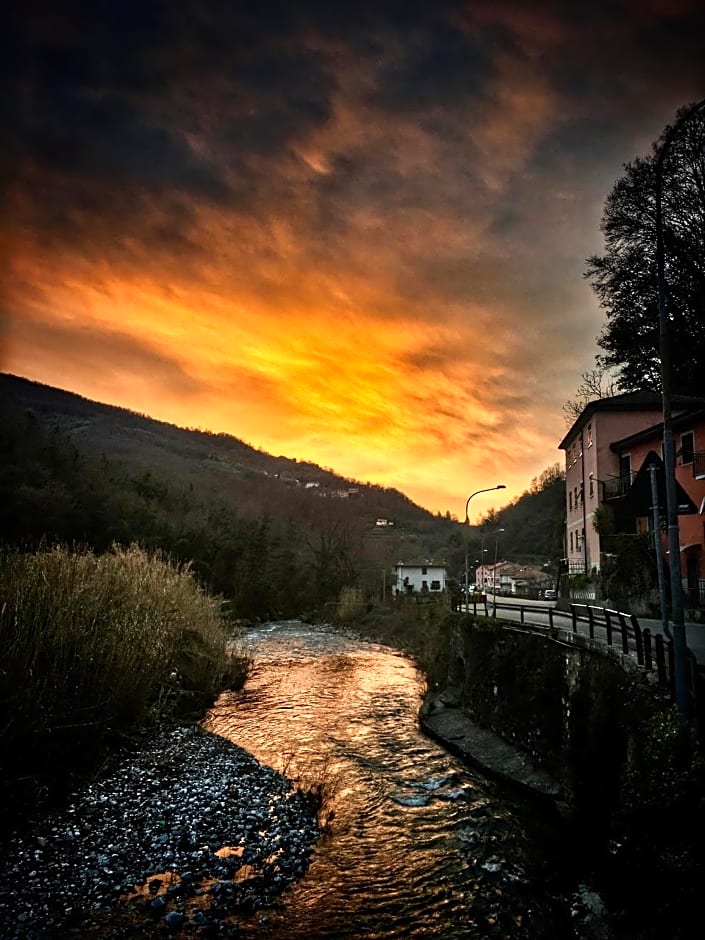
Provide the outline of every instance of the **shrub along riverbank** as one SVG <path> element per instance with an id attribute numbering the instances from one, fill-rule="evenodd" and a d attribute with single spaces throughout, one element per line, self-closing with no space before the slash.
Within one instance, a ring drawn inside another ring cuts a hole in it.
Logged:
<path id="1" fill-rule="evenodd" d="M 0 830 L 52 800 L 76 775 L 90 772 L 121 736 L 151 726 L 188 711 L 201 712 L 222 688 L 242 686 L 249 664 L 245 657 L 229 651 L 230 634 L 220 614 L 220 599 L 208 595 L 199 585 L 188 568 L 134 546 L 99 555 L 60 546 L 31 553 L 0 551 L 0 808 Z"/>

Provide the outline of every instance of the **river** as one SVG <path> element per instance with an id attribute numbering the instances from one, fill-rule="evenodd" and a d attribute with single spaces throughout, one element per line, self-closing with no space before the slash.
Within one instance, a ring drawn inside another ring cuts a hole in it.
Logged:
<path id="1" fill-rule="evenodd" d="M 574 914 L 575 896 L 567 878 L 571 862 L 562 853 L 556 825 L 542 820 L 535 807 L 471 770 L 420 731 L 417 717 L 425 687 L 424 677 L 410 659 L 387 648 L 295 621 L 258 626 L 245 637 L 255 656 L 254 669 L 243 691 L 223 694 L 204 719 L 204 727 L 250 751 L 260 761 L 324 790 L 326 829 L 315 848 L 309 870 L 270 910 L 241 925 L 241 937 L 277 937 L 283 940 L 404 937 L 561 939 L 581 936 Z"/>

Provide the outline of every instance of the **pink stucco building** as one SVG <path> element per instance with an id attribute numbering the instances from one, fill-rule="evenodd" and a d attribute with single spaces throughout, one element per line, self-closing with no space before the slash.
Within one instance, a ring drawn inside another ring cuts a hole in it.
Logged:
<path id="1" fill-rule="evenodd" d="M 615 502 L 626 496 L 647 452 L 657 446 L 660 455 L 662 401 L 659 393 L 642 391 L 595 400 L 587 404 L 559 445 L 566 455 L 566 516 L 565 555 L 570 573 L 592 573 L 600 570 L 601 562 L 600 536 L 592 524 L 596 508 Z M 704 458 L 699 453 L 705 451 L 705 432 L 702 428 L 702 418 L 694 418 L 696 424 L 691 427 L 692 421 L 689 415 L 696 415 L 705 405 L 704 399 L 673 397 L 674 429 L 681 424 L 687 447 L 694 452 L 693 462 L 679 469 L 679 478 L 698 481 L 692 474 L 692 466 L 700 466 Z M 693 522 L 686 522 L 687 531 L 698 526 Z M 698 537 L 702 543 L 702 525 Z"/>
<path id="2" fill-rule="evenodd" d="M 672 421 L 675 452 L 675 471 L 678 490 L 678 512 L 681 578 L 687 601 L 694 606 L 705 606 L 705 407 L 683 410 Z M 662 453 L 663 426 L 661 422 L 614 442 L 611 447 L 621 466 L 630 468 L 634 485 L 624 498 L 624 509 L 633 517 L 636 532 L 650 531 L 653 527 L 651 512 L 652 501 L 645 476 L 649 463 L 662 467 Z M 662 468 L 657 473 L 662 519 L 665 513 L 665 491 Z M 663 558 L 668 558 L 667 533 L 661 530 Z"/>

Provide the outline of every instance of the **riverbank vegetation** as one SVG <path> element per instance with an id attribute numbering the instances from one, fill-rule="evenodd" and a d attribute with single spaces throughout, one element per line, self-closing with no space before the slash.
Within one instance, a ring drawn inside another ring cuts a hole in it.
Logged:
<path id="1" fill-rule="evenodd" d="M 451 628 L 453 622 L 448 605 L 440 600 L 436 602 L 420 603 L 401 601 L 392 605 L 371 604 L 355 618 L 333 616 L 333 620 L 345 629 L 353 629 L 368 640 L 400 650 L 414 659 L 426 676 L 430 689 L 442 687 L 447 680 L 449 663 Z"/>
<path id="2" fill-rule="evenodd" d="M 185 711 L 200 712 L 224 686 L 240 686 L 247 675 L 248 661 L 244 655 L 232 652 L 230 636 L 220 612 L 221 600 L 205 593 L 187 566 L 135 546 L 118 547 L 102 554 L 59 546 L 27 553 L 0 551 L 0 648 L 4 652 L 0 672 L 0 747 L 1 813 L 18 810 L 18 802 L 31 809 L 49 798 L 76 773 L 89 771 L 117 736 L 153 725 Z"/>

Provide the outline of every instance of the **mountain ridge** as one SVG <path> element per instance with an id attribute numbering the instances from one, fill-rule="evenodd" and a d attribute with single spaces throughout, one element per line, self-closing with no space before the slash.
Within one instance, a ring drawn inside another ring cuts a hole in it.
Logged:
<path id="1" fill-rule="evenodd" d="M 260 477 L 263 483 L 277 480 L 291 486 L 308 486 L 342 498 L 342 491 L 360 490 L 372 497 L 383 518 L 401 513 L 402 521 L 430 521 L 439 517 L 415 503 L 398 489 L 349 478 L 309 461 L 269 453 L 253 446 L 232 434 L 180 426 L 116 405 L 95 401 L 77 393 L 9 373 L 0 373 L 0 395 L 25 409 L 33 410 L 52 426 L 67 432 L 79 442 L 87 442 L 93 451 L 141 466 L 189 477 L 201 471 L 219 476 L 227 489 L 226 476 L 254 480 Z"/>

